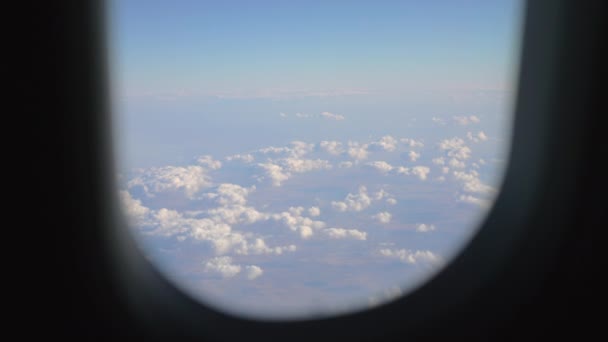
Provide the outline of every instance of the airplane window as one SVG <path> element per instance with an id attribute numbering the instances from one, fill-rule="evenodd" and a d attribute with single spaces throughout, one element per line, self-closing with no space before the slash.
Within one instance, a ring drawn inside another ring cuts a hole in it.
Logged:
<path id="1" fill-rule="evenodd" d="M 355 311 L 383 304 L 416 288 L 442 269 L 469 241 L 488 212 L 499 190 L 509 148 L 522 6 L 520 1 L 186 1 L 155 1 L 113 0 L 109 7 L 112 101 L 120 199 L 133 236 L 144 255 L 178 288 L 208 306 L 227 313 L 259 319 L 305 319 Z"/>

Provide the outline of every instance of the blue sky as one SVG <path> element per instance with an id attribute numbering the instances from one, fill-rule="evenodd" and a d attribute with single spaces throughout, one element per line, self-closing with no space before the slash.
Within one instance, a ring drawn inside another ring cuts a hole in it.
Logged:
<path id="1" fill-rule="evenodd" d="M 303 317 L 359 309 L 395 298 L 442 268 L 473 234 L 499 188 L 510 136 L 511 107 L 516 74 L 521 3 L 515 1 L 126 1 L 113 1 L 110 7 L 110 45 L 119 179 L 124 206 L 142 249 L 179 287 L 221 309 L 254 316 Z"/>

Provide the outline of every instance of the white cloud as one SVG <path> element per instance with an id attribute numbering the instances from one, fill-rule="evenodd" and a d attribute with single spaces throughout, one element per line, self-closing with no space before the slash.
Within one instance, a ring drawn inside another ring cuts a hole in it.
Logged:
<path id="1" fill-rule="evenodd" d="M 237 154 L 230 156 L 226 157 L 226 160 L 229 161 L 241 161 L 245 163 L 249 163 L 253 162 L 255 158 L 254 157 L 252 154 Z"/>
<path id="2" fill-rule="evenodd" d="M 312 114 L 298 113 L 296 113 L 295 116 L 299 118 L 309 118 L 313 116 Z"/>
<path id="3" fill-rule="evenodd" d="M 426 180 L 428 175 L 430 172 L 430 168 L 425 166 L 415 166 L 414 168 L 413 166 L 411 173 L 414 175 L 418 176 L 420 180 Z"/>
<path id="4" fill-rule="evenodd" d="M 316 217 L 320 216 L 321 213 L 320 208 L 316 207 L 312 207 L 308 209 L 308 212 L 311 217 Z"/>
<path id="5" fill-rule="evenodd" d="M 260 221 L 266 220 L 270 217 L 268 214 L 257 211 L 255 208 L 241 205 L 231 205 L 211 209 L 206 212 L 217 222 L 224 222 L 228 224 L 251 224 Z"/>
<path id="6" fill-rule="evenodd" d="M 350 168 L 354 165 L 353 163 L 349 161 L 347 161 L 339 163 L 339 167 L 342 168 Z"/>
<path id="7" fill-rule="evenodd" d="M 220 161 L 216 160 L 213 159 L 212 156 L 208 155 L 203 155 L 205 156 L 202 156 L 197 159 L 197 163 L 208 169 L 212 170 L 216 170 L 221 168 L 222 164 Z"/>
<path id="8" fill-rule="evenodd" d="M 236 184 L 226 183 L 222 183 L 216 188 L 216 193 L 212 193 L 209 197 L 216 198 L 217 203 L 224 205 L 230 205 L 239 204 L 244 205 L 247 201 L 247 196 L 254 191 L 255 191 L 256 187 L 254 186 L 247 188 L 241 186 Z"/>
<path id="9" fill-rule="evenodd" d="M 154 167 L 144 171 L 143 173 L 129 181 L 127 185 L 130 188 L 137 186 L 142 186 L 146 194 L 153 196 L 154 193 L 159 193 L 171 191 L 183 191 L 187 197 L 192 198 L 201 190 L 212 185 L 210 178 L 206 173 L 206 169 L 201 166 L 190 166 L 182 167 L 166 166 L 164 167 Z"/>
<path id="10" fill-rule="evenodd" d="M 315 144 L 311 144 L 300 141 L 293 141 L 290 143 L 291 147 L 289 150 L 291 157 L 296 158 L 300 158 L 309 153 L 313 151 L 314 145 Z"/>
<path id="11" fill-rule="evenodd" d="M 321 116 L 327 119 L 329 119 L 339 121 L 343 120 L 346 118 L 342 115 L 338 114 L 334 114 L 326 111 L 321 113 Z"/>
<path id="12" fill-rule="evenodd" d="M 410 151 L 408 154 L 409 157 L 412 162 L 414 162 L 420 157 L 420 153 L 418 153 L 414 151 Z"/>
<path id="13" fill-rule="evenodd" d="M 128 191 L 120 190 L 119 194 L 122 206 L 125 210 L 125 213 L 129 220 L 131 224 L 136 225 L 143 225 L 147 218 L 150 213 L 150 209 L 142 205 L 141 201 L 132 197 Z"/>
<path id="14" fill-rule="evenodd" d="M 410 175 L 410 169 L 406 167 L 400 166 L 396 168 L 397 175 L 398 174 Z"/>
<path id="15" fill-rule="evenodd" d="M 449 166 L 453 168 L 459 168 L 461 169 L 466 167 L 466 163 L 463 161 L 459 160 L 455 158 L 451 158 L 448 163 Z"/>
<path id="16" fill-rule="evenodd" d="M 424 144 L 420 141 L 414 140 L 416 139 L 406 138 L 401 138 L 400 141 L 405 144 L 412 148 L 423 147 L 424 147 Z"/>
<path id="17" fill-rule="evenodd" d="M 245 267 L 245 271 L 247 274 L 247 278 L 250 280 L 252 280 L 262 275 L 263 274 L 263 270 L 259 267 L 254 265 L 249 265 Z"/>
<path id="18" fill-rule="evenodd" d="M 434 231 L 436 228 L 434 225 L 430 224 L 425 224 L 421 223 L 416 225 L 416 231 L 419 232 L 425 233 L 426 232 Z"/>
<path id="19" fill-rule="evenodd" d="M 461 202 L 469 203 L 477 205 L 484 208 L 488 208 L 490 204 L 491 203 L 487 200 L 476 197 L 469 195 L 459 195 L 461 196 L 457 199 Z"/>
<path id="20" fill-rule="evenodd" d="M 270 147 L 261 148 L 254 152 L 256 152 L 264 154 L 279 154 L 286 153 L 290 151 L 290 148 L 286 147 L 282 147 L 268 146 Z"/>
<path id="21" fill-rule="evenodd" d="M 243 267 L 241 265 L 233 264 L 232 262 L 232 258 L 228 256 L 219 256 L 211 259 L 203 263 L 204 267 L 203 270 L 207 273 L 215 273 L 220 275 L 224 278 L 231 278 L 239 274 L 244 268 L 246 275 L 247 279 L 251 280 L 255 279 L 263 274 L 263 270 L 259 266 L 253 265 L 247 265 Z"/>
<path id="22" fill-rule="evenodd" d="M 253 243 L 244 244 L 238 249 L 236 251 L 237 254 L 246 255 L 254 255 L 269 254 L 280 255 L 286 252 L 294 252 L 298 248 L 294 245 L 271 247 L 267 246 L 265 242 L 262 238 L 256 238 Z"/>
<path id="23" fill-rule="evenodd" d="M 322 230 L 326 235 L 333 239 L 352 238 L 358 240 L 366 240 L 367 236 L 367 233 L 356 229 L 334 228 L 329 228 Z"/>
<path id="24" fill-rule="evenodd" d="M 379 171 L 386 174 L 386 173 L 390 172 L 393 168 L 391 165 L 384 161 L 373 161 L 375 162 L 370 162 L 365 164 L 373 168 L 374 168 Z"/>
<path id="25" fill-rule="evenodd" d="M 371 204 L 372 200 L 367 193 L 367 190 L 365 186 L 360 186 L 358 194 L 349 193 L 346 197 L 344 201 L 332 201 L 332 207 L 336 210 L 341 212 L 350 211 L 360 211 L 366 208 Z"/>
<path id="26" fill-rule="evenodd" d="M 388 198 L 386 201 L 387 203 L 391 205 L 395 205 L 397 202 L 397 200 L 393 198 Z"/>
<path id="27" fill-rule="evenodd" d="M 440 125 L 445 125 L 446 123 L 446 121 L 444 119 L 436 117 L 432 117 L 432 122 Z"/>
<path id="28" fill-rule="evenodd" d="M 281 186 L 282 182 L 287 180 L 290 176 L 290 174 L 284 170 L 281 166 L 275 164 L 269 163 L 259 163 L 258 166 L 262 168 L 265 172 L 266 176 L 271 179 L 274 186 Z"/>
<path id="29" fill-rule="evenodd" d="M 349 141 L 348 144 L 349 148 L 348 149 L 348 155 L 352 158 L 356 160 L 361 160 L 366 159 L 368 155 L 368 151 L 367 150 L 368 146 L 367 144 L 359 145 L 359 143 Z"/>
<path id="30" fill-rule="evenodd" d="M 377 141 L 370 143 L 370 146 L 387 151 L 391 152 L 396 150 L 398 142 L 399 141 L 395 138 L 389 135 L 383 137 Z"/>
<path id="31" fill-rule="evenodd" d="M 309 153 L 313 151 L 314 144 L 310 144 L 300 141 L 292 141 L 289 146 L 278 147 L 272 146 L 267 147 L 256 150 L 255 153 L 270 154 L 282 154 L 287 157 L 300 158 Z"/>
<path id="32" fill-rule="evenodd" d="M 373 195 L 373 199 L 376 200 L 380 200 L 384 198 L 385 197 L 390 197 L 391 195 L 383 189 L 381 189 Z"/>
<path id="33" fill-rule="evenodd" d="M 479 174 L 476 170 L 472 170 L 468 173 L 461 171 L 454 171 L 453 174 L 456 179 L 462 181 L 464 185 L 463 190 L 467 192 L 491 194 L 496 192 L 496 189 L 492 187 L 482 183 L 479 178 Z"/>
<path id="34" fill-rule="evenodd" d="M 412 264 L 417 264 L 423 262 L 433 264 L 437 264 L 441 262 L 441 258 L 437 255 L 427 250 L 423 251 L 419 250 L 414 251 L 405 249 L 382 249 L 378 252 L 384 257 L 397 259 L 405 263 Z"/>
<path id="35" fill-rule="evenodd" d="M 273 214 L 272 217 L 274 220 L 283 222 L 289 229 L 295 232 L 298 232 L 302 238 L 307 239 L 314 235 L 314 230 L 318 230 L 325 227 L 325 223 L 321 221 L 316 221 L 301 215 L 304 211 L 304 207 L 290 207 L 288 210 L 277 214 Z"/>
<path id="36" fill-rule="evenodd" d="M 432 159 L 432 162 L 437 165 L 444 165 L 445 163 L 445 159 L 443 157 L 440 157 Z"/>
<path id="37" fill-rule="evenodd" d="M 217 187 L 216 192 L 206 194 L 208 198 L 213 199 L 221 206 L 205 210 L 181 213 L 175 210 L 163 208 L 156 211 L 143 207 L 139 201 L 133 199 L 126 191 L 121 194 L 129 215 L 138 219 L 146 218 L 145 222 L 139 224 L 147 228 L 143 233 L 157 236 L 174 237 L 179 241 L 183 241 L 188 238 L 209 242 L 217 255 L 221 255 L 233 251 L 239 254 L 273 254 L 277 255 L 291 251 L 295 251 L 296 245 L 271 247 L 267 246 L 263 239 L 250 233 L 242 233 L 233 230 L 231 225 L 238 224 L 250 224 L 262 220 L 267 220 L 271 218 L 270 214 L 257 211 L 256 209 L 245 205 L 247 196 L 256 187 L 246 188 L 234 184 L 224 183 Z M 197 218 L 202 215 L 207 217 Z"/>
<path id="38" fill-rule="evenodd" d="M 374 215 L 371 217 L 381 223 L 388 223 L 391 221 L 392 215 L 388 212 L 380 212 L 375 215 Z"/>
<path id="39" fill-rule="evenodd" d="M 232 264 L 232 258 L 228 256 L 219 256 L 211 259 L 204 263 L 204 271 L 207 272 L 217 273 L 226 278 L 230 278 L 236 275 L 241 272 L 241 266 L 239 265 Z"/>
<path id="40" fill-rule="evenodd" d="M 344 151 L 343 146 L 342 148 L 342 143 L 337 141 L 321 141 L 319 144 L 320 147 L 328 153 L 334 155 L 339 155 L 343 153 Z"/>
<path id="41" fill-rule="evenodd" d="M 369 307 L 374 307 L 379 305 L 390 301 L 403 295 L 403 290 L 397 286 L 384 290 L 382 293 L 368 297 L 368 303 Z"/>
<path id="42" fill-rule="evenodd" d="M 479 131 L 478 133 L 474 135 L 472 132 L 467 132 L 467 134 L 466 135 L 469 140 L 475 143 L 479 143 L 479 142 L 488 140 L 488 138 L 486 134 L 482 131 Z"/>
<path id="43" fill-rule="evenodd" d="M 465 144 L 464 140 L 460 138 L 455 137 L 451 139 L 445 139 L 440 141 L 439 146 L 440 150 L 447 151 L 447 156 L 461 160 L 468 159 L 471 153 L 471 149 Z"/>
<path id="44" fill-rule="evenodd" d="M 288 115 L 285 113 L 281 112 L 280 114 L 279 112 L 279 116 L 283 117 L 287 117 Z"/>
<path id="45" fill-rule="evenodd" d="M 307 172 L 316 170 L 327 169 L 331 169 L 332 167 L 330 163 L 326 160 L 316 159 L 317 160 L 308 159 L 286 158 L 280 161 L 283 166 L 287 171 L 299 173 Z"/>
<path id="46" fill-rule="evenodd" d="M 465 126 L 471 124 L 479 123 L 480 121 L 480 119 L 476 116 L 472 115 L 470 116 L 454 116 L 453 119 L 456 122 L 461 125 Z"/>

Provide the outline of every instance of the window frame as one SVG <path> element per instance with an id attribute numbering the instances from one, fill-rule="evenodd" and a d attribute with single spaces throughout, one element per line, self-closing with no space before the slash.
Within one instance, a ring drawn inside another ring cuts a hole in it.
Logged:
<path id="1" fill-rule="evenodd" d="M 574 217 L 570 195 L 577 196 L 589 170 L 587 164 L 590 142 L 584 138 L 594 124 L 592 114 L 570 115 L 582 109 L 591 109 L 589 103 L 598 103 L 598 91 L 590 86 L 599 83 L 596 73 L 606 62 L 598 51 L 600 36 L 594 33 L 601 22 L 600 1 L 586 6 L 563 0 L 527 2 L 511 152 L 501 191 L 481 228 L 466 248 L 439 273 L 418 289 L 390 303 L 366 310 L 329 318 L 279 322 L 263 322 L 233 317 L 214 311 L 172 286 L 139 252 L 130 236 L 120 209 L 114 180 L 107 82 L 107 67 L 104 55 L 104 19 L 98 3 L 84 6 L 83 17 L 72 24 L 86 28 L 78 34 L 91 38 L 88 44 L 66 43 L 71 49 L 66 53 L 84 59 L 70 66 L 77 77 L 66 88 L 84 97 L 70 106 L 66 137 L 81 144 L 67 148 L 80 175 L 75 176 L 74 192 L 69 198 L 74 207 L 81 207 L 82 198 L 89 198 L 88 211 L 78 212 L 71 220 L 84 231 L 72 230 L 71 242 L 83 244 L 70 247 L 79 257 L 95 261 L 99 274 L 83 276 L 86 266 L 76 263 L 80 281 L 88 286 L 86 290 L 74 290 L 79 296 L 88 293 L 103 299 L 90 301 L 101 305 L 99 316 L 116 324 L 114 333 L 130 334 L 119 327 L 130 327 L 143 335 L 161 337 L 202 337 L 215 340 L 232 340 L 246 336 L 260 336 L 273 340 L 297 337 L 307 339 L 348 339 L 377 341 L 397 337 L 426 338 L 471 335 L 486 336 L 500 327 L 534 297 L 542 287 L 546 271 L 564 251 L 565 241 L 573 236 L 572 228 Z M 120 324 L 107 317 L 111 311 L 128 320 Z M 108 299 L 116 307 L 108 310 L 101 301 Z M 83 328 L 95 327 L 95 323 L 80 317 L 86 323 Z M 90 285 L 100 279 L 107 289 Z"/>

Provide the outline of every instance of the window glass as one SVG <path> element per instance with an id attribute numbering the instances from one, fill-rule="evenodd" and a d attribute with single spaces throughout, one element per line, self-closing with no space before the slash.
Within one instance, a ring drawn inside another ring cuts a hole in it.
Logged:
<path id="1" fill-rule="evenodd" d="M 511 124 L 521 6 L 520 1 L 230 1 L 152 1 L 122 0 L 109 3 L 109 19 L 115 139 L 120 197 L 132 233 L 142 251 L 177 287 L 209 306 L 233 314 L 266 319 L 306 318 L 342 313 L 378 305 L 408 293 L 442 269 L 470 241 L 496 197 L 507 161 Z"/>

